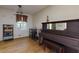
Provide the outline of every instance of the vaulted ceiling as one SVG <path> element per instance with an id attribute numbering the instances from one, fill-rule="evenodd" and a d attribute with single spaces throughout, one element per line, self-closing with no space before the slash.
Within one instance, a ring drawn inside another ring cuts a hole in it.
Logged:
<path id="1" fill-rule="evenodd" d="M 41 10 L 42 9 L 47 7 L 49 5 L 22 5 L 23 12 L 30 14 L 33 14 Z M 17 11 L 18 7 L 17 5 L 0 5 L 1 8 L 4 8 L 12 10 Z"/>

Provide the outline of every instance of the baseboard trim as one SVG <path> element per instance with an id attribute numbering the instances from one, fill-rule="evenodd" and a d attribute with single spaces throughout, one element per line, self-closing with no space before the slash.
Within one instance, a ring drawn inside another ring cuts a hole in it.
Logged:
<path id="1" fill-rule="evenodd" d="M 24 37 L 14 38 L 15 39 L 27 38 L 29 38 L 29 36 Z"/>
<path id="2" fill-rule="evenodd" d="M 1 41 L 3 41 L 3 39 L 0 40 Z"/>
<path id="3" fill-rule="evenodd" d="M 14 38 L 14 40 L 17 39 L 25 38 L 29 38 L 29 36 L 24 37 Z M 0 42 L 5 40 L 1 39 Z"/>

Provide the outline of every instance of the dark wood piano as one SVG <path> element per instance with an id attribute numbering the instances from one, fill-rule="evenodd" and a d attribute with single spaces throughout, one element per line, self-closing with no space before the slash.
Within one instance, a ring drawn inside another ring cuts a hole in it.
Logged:
<path id="1" fill-rule="evenodd" d="M 74 19 L 72 20 L 60 21 L 46 22 L 42 23 L 42 30 L 40 34 L 40 39 L 41 37 L 40 42 L 40 44 L 44 45 L 44 47 L 48 47 L 52 49 L 52 50 L 55 49 L 55 52 L 64 53 L 78 53 L 79 51 L 79 19 Z"/>

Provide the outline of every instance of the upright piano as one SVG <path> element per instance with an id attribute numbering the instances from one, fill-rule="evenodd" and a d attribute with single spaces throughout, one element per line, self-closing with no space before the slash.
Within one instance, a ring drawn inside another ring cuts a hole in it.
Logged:
<path id="1" fill-rule="evenodd" d="M 58 21 L 46 22 L 42 23 L 42 30 L 40 34 L 40 39 L 41 37 L 40 41 L 42 41 L 39 43 L 47 47 L 52 48 L 52 50 L 55 49 L 56 51 L 54 52 L 59 52 L 63 53 L 61 52 L 66 53 L 78 53 L 79 51 L 79 19 L 72 19 L 72 20 Z"/>

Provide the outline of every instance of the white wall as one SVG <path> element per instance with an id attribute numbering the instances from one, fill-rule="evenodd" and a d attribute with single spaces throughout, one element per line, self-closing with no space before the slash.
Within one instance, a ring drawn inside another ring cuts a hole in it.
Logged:
<path id="1" fill-rule="evenodd" d="M 49 7 L 44 9 L 37 13 L 33 15 L 33 21 L 34 19 L 33 23 L 34 27 L 37 27 L 38 29 L 42 28 L 42 24 L 40 23 L 45 22 L 46 22 L 46 16 L 49 16 L 49 21 L 58 21 L 62 20 L 75 19 L 79 19 L 79 6 L 77 5 L 70 5 L 72 6 L 66 5 L 61 5 L 63 6 L 59 5 L 51 5 L 53 6 L 49 6 Z"/>
<path id="2" fill-rule="evenodd" d="M 6 24 L 13 24 L 14 26 L 14 38 L 17 38 L 27 36 L 29 35 L 29 28 L 32 28 L 32 16 L 28 14 L 25 15 L 28 15 L 27 25 L 26 30 L 23 30 L 23 31 L 17 28 L 16 23 L 16 17 L 15 12 L 7 9 L 1 8 L 0 9 L 0 40 L 2 40 L 3 36 L 3 26 L 1 25 Z"/>

